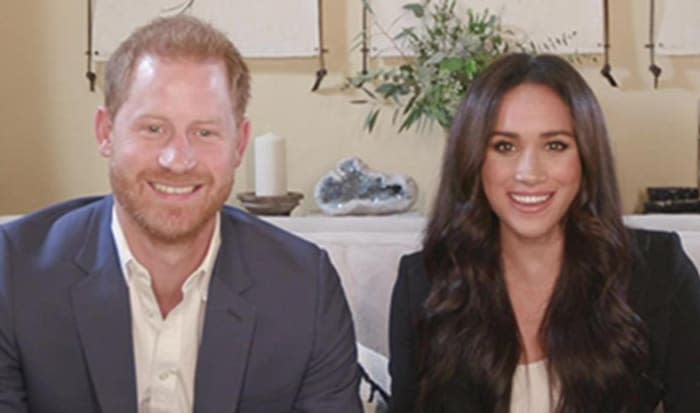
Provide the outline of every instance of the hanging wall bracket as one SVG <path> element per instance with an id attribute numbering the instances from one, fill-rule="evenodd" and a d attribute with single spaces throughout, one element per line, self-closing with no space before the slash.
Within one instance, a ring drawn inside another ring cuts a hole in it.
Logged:
<path id="1" fill-rule="evenodd" d="M 368 74 L 369 49 L 369 45 L 368 36 L 369 38 L 368 29 L 368 16 L 369 12 L 367 4 L 363 5 L 362 18 L 362 45 L 361 49 L 362 55 L 362 74 L 364 75 Z"/>
<path id="2" fill-rule="evenodd" d="M 95 92 L 95 85 L 97 76 L 93 69 L 93 23 L 92 0 L 87 0 L 87 51 L 85 52 L 87 59 L 87 64 L 86 77 L 89 82 L 89 87 L 91 92 Z"/>
<path id="3" fill-rule="evenodd" d="M 603 0 L 604 24 L 604 37 L 603 41 L 604 53 L 604 65 L 600 72 L 603 77 L 609 82 L 612 87 L 617 87 L 618 85 L 612 74 L 609 53 L 610 48 L 609 25 L 609 0 Z"/>
<path id="4" fill-rule="evenodd" d="M 325 58 L 324 54 L 328 51 L 324 46 L 323 27 L 323 17 L 322 0 L 318 0 L 318 22 L 319 44 L 318 51 L 319 65 L 319 69 L 315 72 L 316 79 L 311 89 L 312 93 L 318 90 L 323 79 L 327 75 L 327 71 L 325 62 Z"/>
<path id="5" fill-rule="evenodd" d="M 649 30 L 649 42 L 644 46 L 649 49 L 650 55 L 650 64 L 648 68 L 652 74 L 654 78 L 654 89 L 658 88 L 658 80 L 662 72 L 661 67 L 656 64 L 655 59 L 655 35 L 654 31 L 655 15 L 655 0 L 650 0 L 650 7 Z"/>

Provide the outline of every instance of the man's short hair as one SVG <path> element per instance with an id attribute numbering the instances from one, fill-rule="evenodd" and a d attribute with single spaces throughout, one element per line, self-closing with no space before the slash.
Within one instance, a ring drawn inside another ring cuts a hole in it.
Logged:
<path id="1" fill-rule="evenodd" d="M 250 94 L 250 77 L 248 69 L 238 50 L 224 33 L 197 18 L 186 15 L 177 15 L 172 17 L 160 17 L 137 29 L 112 53 L 105 67 L 105 105 L 113 118 L 127 98 L 135 67 L 142 56 L 150 54 L 165 59 L 191 59 L 197 61 L 220 60 L 225 64 L 229 86 L 229 91 L 237 123 L 243 119 Z"/>

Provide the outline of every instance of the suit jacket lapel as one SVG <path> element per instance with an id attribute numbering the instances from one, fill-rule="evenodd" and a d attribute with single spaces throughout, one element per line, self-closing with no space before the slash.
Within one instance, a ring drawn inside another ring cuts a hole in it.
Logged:
<path id="1" fill-rule="evenodd" d="M 72 296 L 78 331 L 83 347 L 89 374 L 102 412 L 107 413 L 125 413 L 137 411 L 137 392 L 136 388 L 130 308 L 127 287 L 119 263 L 110 228 L 112 202 L 109 196 L 92 212 L 87 227 L 84 248 L 77 256 L 76 263 L 86 272 L 87 276 L 72 288 Z"/>
<path id="2" fill-rule="evenodd" d="M 253 284 L 247 274 L 241 251 L 240 235 L 231 219 L 224 213 L 221 220 L 221 245 L 210 284 L 203 332 L 198 357 L 195 382 L 194 412 L 234 412 L 238 404 L 241 391 L 255 324 L 255 308 L 239 295 Z"/>

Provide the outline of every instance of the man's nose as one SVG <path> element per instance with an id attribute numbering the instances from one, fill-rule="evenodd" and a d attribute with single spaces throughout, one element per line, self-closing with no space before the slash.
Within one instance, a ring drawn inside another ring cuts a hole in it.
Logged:
<path id="1" fill-rule="evenodd" d="M 187 136 L 183 134 L 174 134 L 168 141 L 166 145 L 161 151 L 158 158 L 159 165 L 175 173 L 184 173 L 189 171 L 194 168 L 197 164 L 196 152 Z"/>
<path id="2" fill-rule="evenodd" d="M 531 185 L 542 183 L 547 179 L 547 172 L 545 164 L 540 154 L 539 154 L 534 150 L 525 150 L 519 158 L 515 174 L 515 180 L 524 184 Z"/>

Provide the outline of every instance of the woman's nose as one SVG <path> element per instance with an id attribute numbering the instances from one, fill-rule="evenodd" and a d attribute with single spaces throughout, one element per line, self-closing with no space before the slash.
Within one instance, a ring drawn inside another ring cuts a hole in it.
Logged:
<path id="1" fill-rule="evenodd" d="M 543 161 L 535 151 L 531 150 L 528 150 L 523 152 L 518 161 L 518 162 L 515 174 L 515 180 L 528 185 L 532 185 L 544 182 L 547 178 L 547 172 Z"/>

